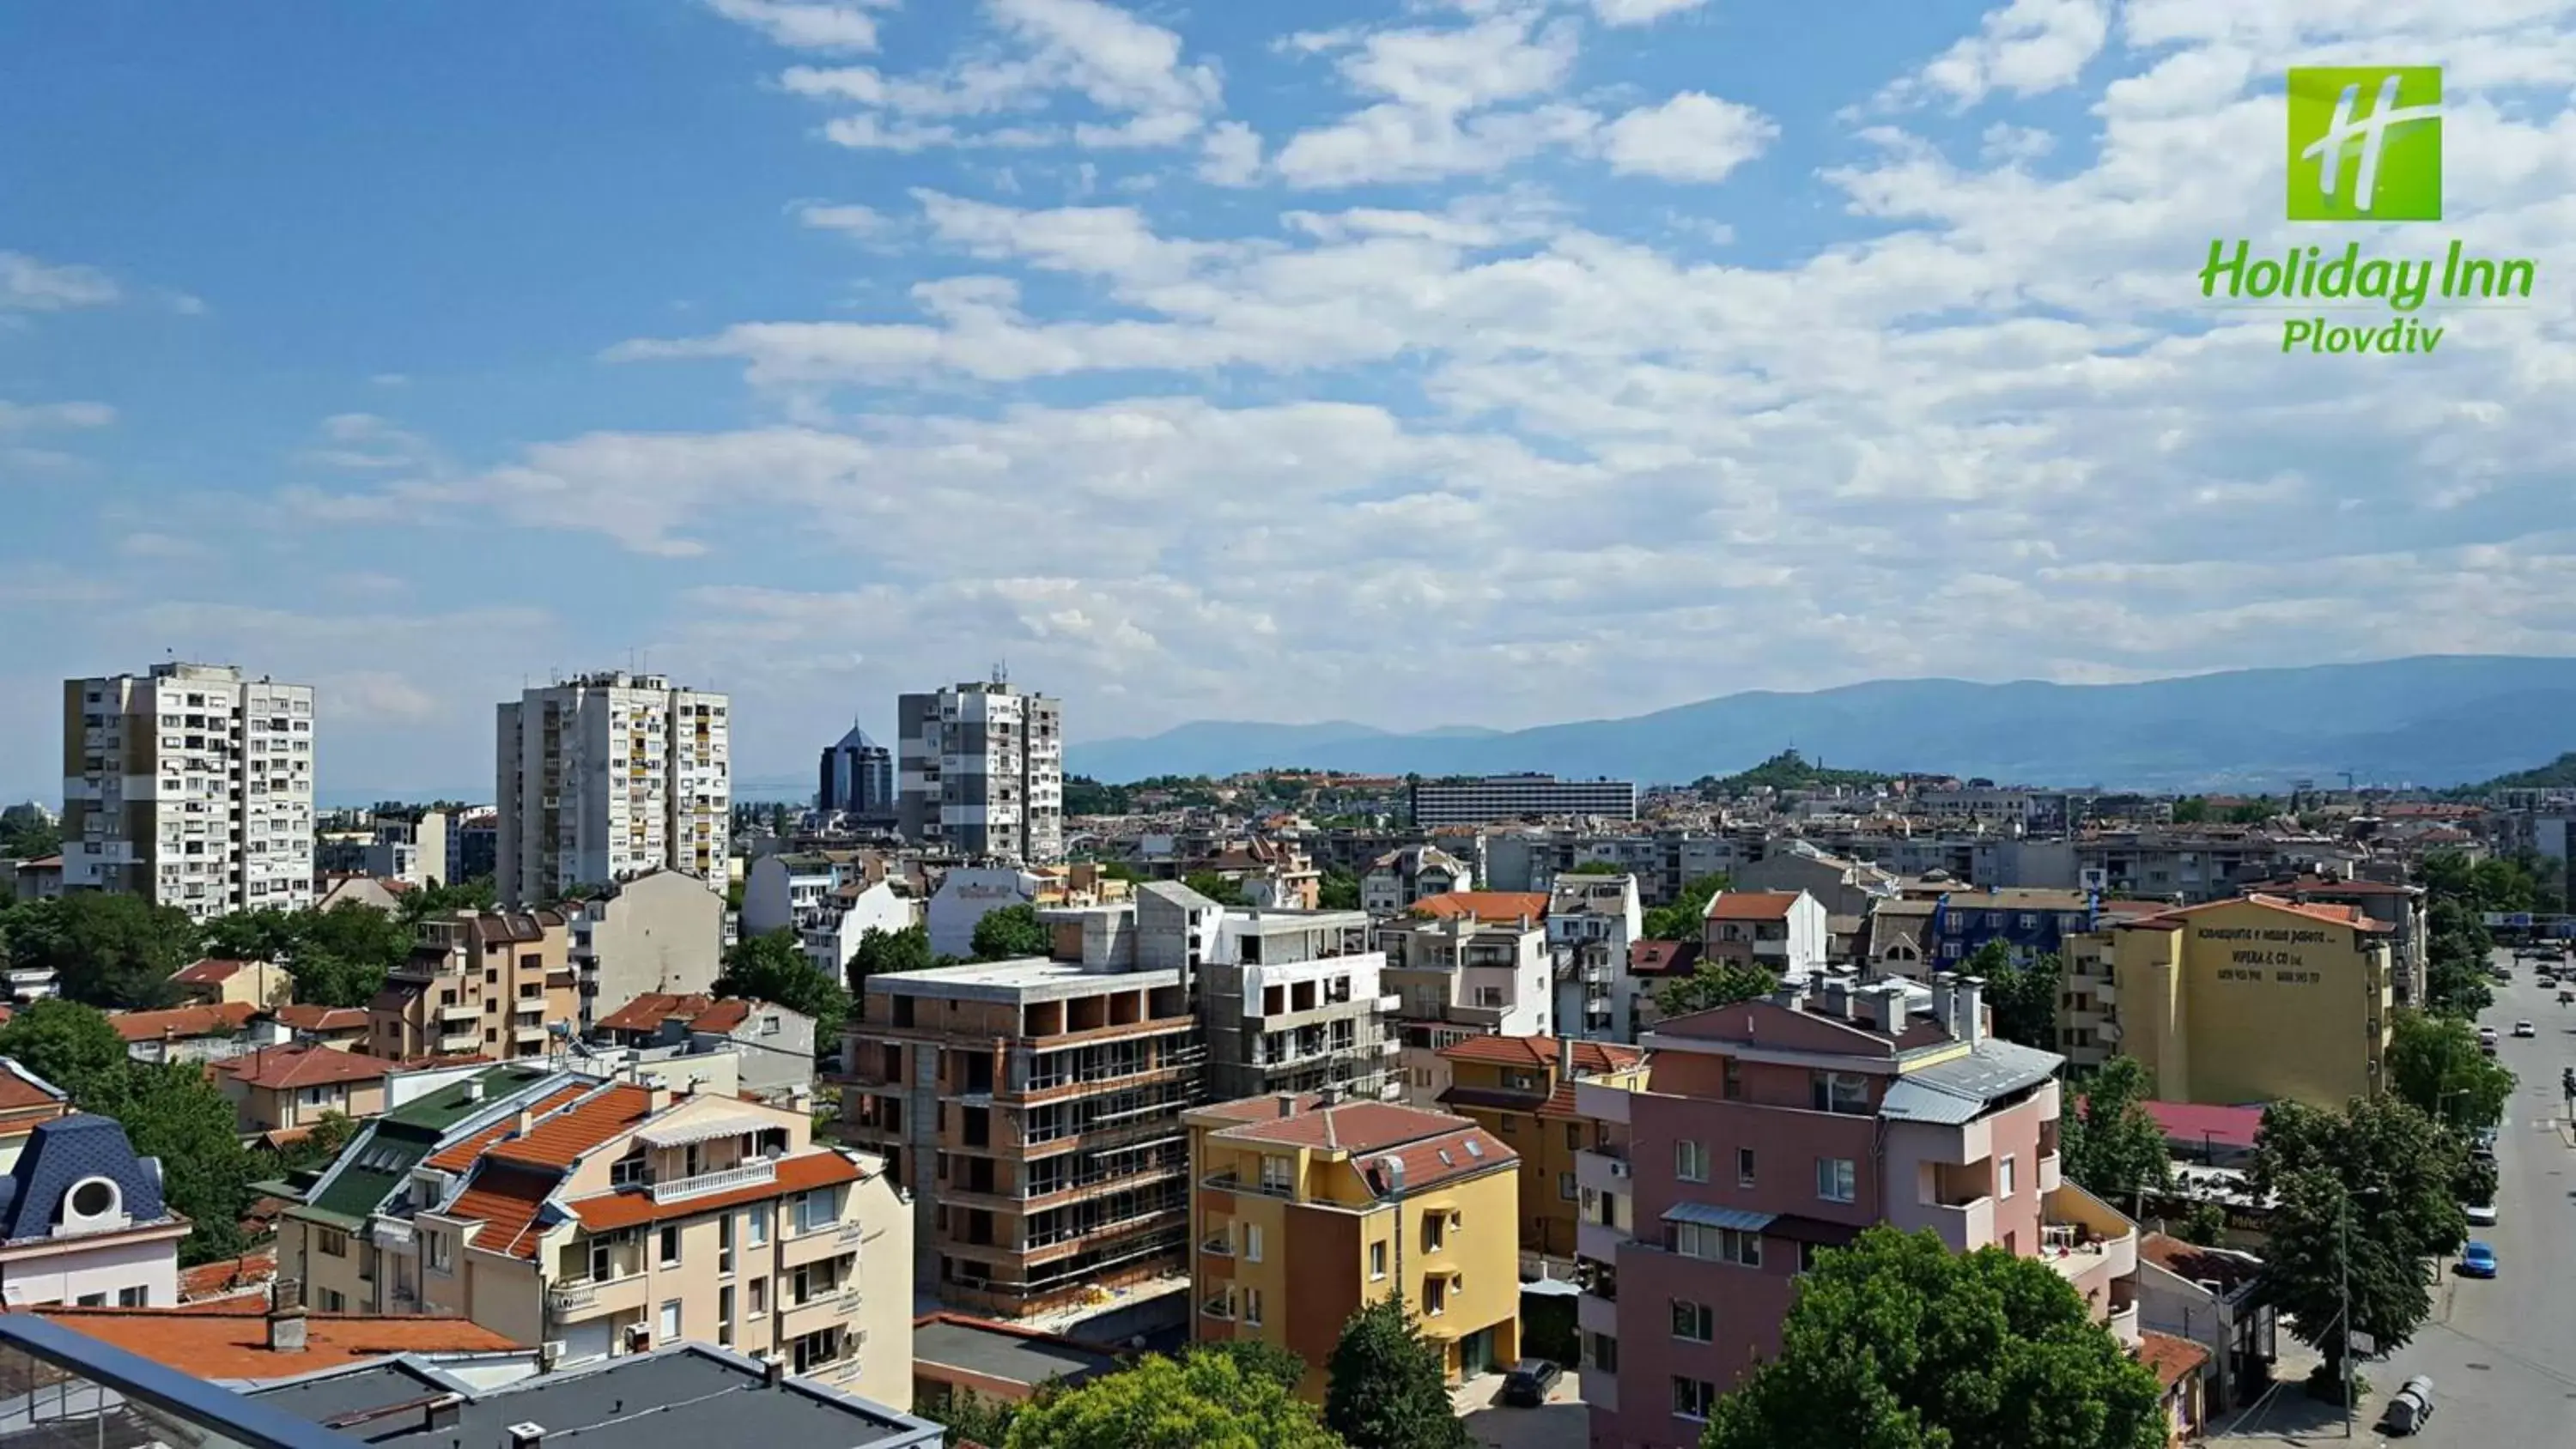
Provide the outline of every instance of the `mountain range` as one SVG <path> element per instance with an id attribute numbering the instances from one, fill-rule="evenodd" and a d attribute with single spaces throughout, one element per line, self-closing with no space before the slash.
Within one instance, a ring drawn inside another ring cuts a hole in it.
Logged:
<path id="1" fill-rule="evenodd" d="M 2438 787 L 2477 781 L 2552 759 L 2576 741 L 2576 657 L 2422 656 L 2366 663 L 2226 671 L 2125 684 L 1981 683 L 1948 679 L 1880 680 L 1803 693 L 1756 691 L 1730 694 L 1644 714 L 1505 731 L 1465 725 L 1402 733 L 1346 721 L 1305 724 L 1199 721 L 1148 736 L 1068 745 L 1067 770 L 1113 784 L 1159 775 L 1221 775 L 1281 765 L 1375 773 L 1480 774 L 1527 771 L 1672 784 L 1739 771 L 1791 746 L 1811 761 L 1842 768 L 1946 773 L 2016 783 L 2146 790 L 2277 790 L 2297 781 Z"/>

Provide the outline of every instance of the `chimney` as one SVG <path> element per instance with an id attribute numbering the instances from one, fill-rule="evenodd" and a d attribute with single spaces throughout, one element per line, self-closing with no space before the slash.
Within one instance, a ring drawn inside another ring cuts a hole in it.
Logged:
<path id="1" fill-rule="evenodd" d="M 469 1079 L 464 1085 L 463 1100 L 468 1104 L 480 1104 L 484 1099 L 484 1085 L 479 1077 Z"/>
<path id="2" fill-rule="evenodd" d="M 1907 992 L 1901 984 L 1889 982 L 1878 987 L 1870 1008 L 1873 1024 L 1877 1030 L 1891 1037 L 1901 1034 L 1905 1023 Z"/>
<path id="3" fill-rule="evenodd" d="M 1806 998 L 1806 988 L 1803 980 L 1791 980 L 1785 982 L 1767 998 L 1774 1004 L 1790 1010 L 1798 1010 Z"/>
<path id="4" fill-rule="evenodd" d="M 306 1310 L 298 1305 L 272 1309 L 267 1318 L 267 1347 L 277 1353 L 300 1353 L 306 1350 L 308 1339 Z"/>
<path id="5" fill-rule="evenodd" d="M 516 1113 L 513 1119 L 511 1132 L 515 1135 L 523 1136 L 532 1130 L 535 1119 L 535 1113 L 532 1106 L 522 1106 Z"/>
<path id="6" fill-rule="evenodd" d="M 1838 977 L 1827 982 L 1822 991 L 1822 1009 L 1826 1014 L 1840 1018 L 1847 1018 L 1852 1015 L 1852 995 L 1850 985 Z"/>
<path id="7" fill-rule="evenodd" d="M 658 1113 L 670 1107 L 673 1095 L 668 1081 L 657 1079 L 648 1086 L 648 1113 Z"/>
<path id="8" fill-rule="evenodd" d="M 539 1449 L 545 1434 L 543 1426 L 533 1422 L 522 1422 L 508 1426 L 506 1430 L 508 1449 Z"/>
<path id="9" fill-rule="evenodd" d="M 773 1356 L 763 1361 L 762 1381 L 764 1386 L 774 1388 L 782 1386 L 785 1376 L 784 1364 Z"/>
<path id="10" fill-rule="evenodd" d="M 1985 983 L 1981 978 L 1969 976 L 1958 979 L 1957 1009 L 1959 1021 L 1954 1029 L 1959 1039 L 1972 1045 L 1982 1039 L 1985 1028 L 1982 994 Z"/>
<path id="11" fill-rule="evenodd" d="M 1284 1092 L 1276 1095 L 1278 1115 L 1281 1119 L 1292 1118 L 1296 1113 L 1298 1099 L 1296 1093 Z"/>
<path id="12" fill-rule="evenodd" d="M 1576 1072 L 1575 1063 L 1575 1041 L 1571 1036 L 1558 1038 L 1558 1068 L 1560 1082 L 1573 1080 Z"/>
<path id="13" fill-rule="evenodd" d="M 1318 1107 L 1328 1109 L 1339 1105 L 1342 1097 L 1342 1085 L 1337 1082 L 1327 1082 L 1317 1090 Z"/>
<path id="14" fill-rule="evenodd" d="M 461 1420 L 462 1395 L 448 1394 L 433 1400 L 426 1406 L 424 1418 L 424 1432 L 439 1432 L 456 1428 Z"/>
<path id="15" fill-rule="evenodd" d="M 1956 1006 L 1957 990 L 1954 977 L 1938 976 L 1932 981 L 1933 1004 L 1935 1020 L 1954 1036 L 1958 1035 L 1957 1010 Z"/>

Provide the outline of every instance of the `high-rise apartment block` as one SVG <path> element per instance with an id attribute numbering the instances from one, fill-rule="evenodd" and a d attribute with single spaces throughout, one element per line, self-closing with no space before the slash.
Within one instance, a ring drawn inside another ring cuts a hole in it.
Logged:
<path id="1" fill-rule="evenodd" d="M 1037 864 L 1059 862 L 1063 851 L 1063 794 L 1061 701 L 1022 692 L 998 678 L 989 683 L 962 683 L 930 694 L 903 694 L 898 699 L 898 827 L 913 841 L 963 855 Z"/>
<path id="2" fill-rule="evenodd" d="M 246 909 L 310 907 L 314 899 L 314 691 L 309 687 L 247 678 L 235 667 L 174 662 L 154 665 L 146 674 L 67 680 L 64 698 L 64 889 L 133 893 L 205 920 Z"/>
<path id="3" fill-rule="evenodd" d="M 727 871 L 730 819 L 729 700 L 727 695 L 676 687 L 664 676 L 619 671 L 594 674 L 524 693 L 520 701 L 498 706 L 496 787 L 498 792 L 497 890 L 503 903 L 528 905 L 558 899 L 578 886 L 614 883 L 661 867 L 684 871 L 721 890 Z"/>

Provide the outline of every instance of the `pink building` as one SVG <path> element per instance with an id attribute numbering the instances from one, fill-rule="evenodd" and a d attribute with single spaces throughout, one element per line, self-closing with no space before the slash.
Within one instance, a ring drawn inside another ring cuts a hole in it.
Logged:
<path id="1" fill-rule="evenodd" d="M 1775 1348 L 1797 1277 L 1818 1250 L 1847 1243 L 1872 1224 L 1932 1229 L 1962 1252 L 1990 1245 L 2055 1262 L 2117 1332 L 2136 1344 L 2136 1229 L 2127 1219 L 2058 1176 L 2059 1056 L 1990 1037 L 1978 981 L 1826 983 L 1660 1023 L 1641 1040 L 1651 1057 L 1646 1087 L 1633 1091 L 1579 1083 L 1576 1109 L 1594 1122 L 1593 1147 L 1576 1158 L 1582 1213 L 1576 1248 L 1587 1286 L 1578 1307 L 1593 1449 L 1684 1449 L 1698 1442 L 1709 1403 Z"/>

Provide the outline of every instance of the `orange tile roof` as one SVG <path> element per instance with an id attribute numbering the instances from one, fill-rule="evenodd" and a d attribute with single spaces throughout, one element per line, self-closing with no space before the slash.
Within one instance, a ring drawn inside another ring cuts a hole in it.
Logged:
<path id="1" fill-rule="evenodd" d="M 783 1159 L 777 1164 L 774 1182 L 657 1205 L 648 1193 L 631 1191 L 600 1194 L 566 1204 L 588 1230 L 600 1232 L 668 1219 L 682 1218 L 802 1191 L 858 1181 L 865 1176 L 856 1164 L 837 1152 L 825 1150 Z"/>
<path id="2" fill-rule="evenodd" d="M 2183 917 L 2216 909 L 2250 904 L 2304 917 L 2324 923 L 2369 932 L 2385 932 L 2388 926 L 2368 916 L 2360 907 L 2350 904 L 2302 903 L 2259 893 L 2254 893 L 2233 899 L 2208 902 L 2191 906 L 2170 908 L 2118 924 L 2169 929 Z"/>
<path id="3" fill-rule="evenodd" d="M 393 1070 L 394 1063 L 381 1058 L 320 1046 L 266 1048 L 212 1063 L 212 1069 L 246 1085 L 272 1089 L 288 1089 L 382 1079 Z"/>
<path id="4" fill-rule="evenodd" d="M 107 1018 L 123 1040 L 131 1043 L 161 1040 L 168 1035 L 189 1038 L 229 1035 L 242 1030 L 259 1009 L 248 1003 L 222 1003 L 160 1010 L 113 1013 Z"/>
<path id="5" fill-rule="evenodd" d="M 1550 901 L 1549 894 L 1532 892 L 1462 891 L 1424 897 L 1413 908 L 1414 913 L 1438 919 L 1465 918 L 1486 922 L 1507 923 L 1526 917 L 1535 922 L 1546 918 Z"/>
<path id="6" fill-rule="evenodd" d="M 461 1172 L 470 1168 L 488 1149 L 513 1130 L 515 1117 L 505 1117 L 500 1121 L 448 1145 L 427 1159 L 425 1165 L 442 1171 Z M 589 1085 L 573 1084 L 560 1088 L 531 1104 L 532 1110 L 540 1116 L 568 1105 L 594 1089 Z"/>
<path id="7" fill-rule="evenodd" d="M 171 980 L 183 984 L 219 984 L 238 974 L 251 963 L 241 960 L 218 958 L 203 958 L 173 974 Z"/>
<path id="8" fill-rule="evenodd" d="M 6 1069 L 0 1069 L 0 1110 L 13 1112 L 48 1107 L 67 1109 L 67 1098 L 58 1089 L 50 1091 L 39 1085 L 32 1072 L 11 1061 Z"/>
<path id="9" fill-rule="evenodd" d="M 363 1008 L 337 1008 L 306 1004 L 291 1004 L 276 1009 L 273 1014 L 278 1021 L 296 1030 L 318 1032 L 365 1028 L 371 1019 Z"/>
<path id="10" fill-rule="evenodd" d="M 490 1162 L 481 1169 L 444 1215 L 458 1219 L 478 1221 L 484 1225 L 473 1237 L 473 1246 L 533 1261 L 537 1251 L 539 1235 L 531 1228 L 558 1179 L 553 1175 Z"/>
<path id="11" fill-rule="evenodd" d="M 1404 1144 L 1390 1152 L 1373 1152 L 1358 1165 L 1374 1191 L 1384 1196 L 1395 1191 L 1395 1182 L 1380 1162 L 1391 1155 L 1402 1163 L 1402 1185 L 1409 1192 L 1500 1167 L 1513 1168 L 1519 1160 L 1515 1151 L 1481 1127 L 1468 1126 L 1433 1137 Z M 1478 1151 L 1466 1150 L 1471 1141 Z"/>
<path id="12" fill-rule="evenodd" d="M 1431 1136 L 1461 1127 L 1464 1121 L 1449 1114 L 1398 1104 L 1372 1101 L 1344 1102 L 1331 1107 L 1301 1106 L 1294 1116 L 1277 1117 L 1275 1099 L 1271 1115 L 1220 1130 L 1226 1141 L 1337 1149 L 1359 1153 Z"/>
<path id="13" fill-rule="evenodd" d="M 218 1299 L 267 1283 L 277 1275 L 278 1255 L 271 1250 L 205 1264 L 183 1271 L 180 1277 L 179 1291 L 183 1300 Z"/>
<path id="14" fill-rule="evenodd" d="M 415 1315 L 384 1316 L 307 1313 L 306 1346 L 301 1352 L 279 1352 L 268 1348 L 266 1308 L 249 1311 L 226 1306 L 226 1310 L 46 1307 L 39 1315 L 93 1338 L 202 1379 L 274 1379 L 405 1353 L 507 1352 L 522 1347 L 508 1338 L 464 1319 Z"/>
<path id="15" fill-rule="evenodd" d="M 1722 891 L 1712 897 L 1704 914 L 1706 920 L 1770 920 L 1784 918 L 1799 896 L 1799 892 L 1759 891 Z"/>
<path id="16" fill-rule="evenodd" d="M 599 1030 L 657 1032 L 663 1021 L 676 1016 L 693 1020 L 712 1006 L 716 998 L 703 994 L 643 993 L 597 1022 Z"/>
<path id="17" fill-rule="evenodd" d="M 2150 1331 L 2142 1333 L 2137 1355 L 2139 1361 L 2155 1373 L 2161 1386 L 2169 1390 L 2209 1360 L 2210 1356 L 2205 1346 L 2197 1342 Z"/>
<path id="18" fill-rule="evenodd" d="M 651 1112 L 651 1093 L 643 1087 L 620 1083 L 538 1119 L 524 1136 L 509 1137 L 494 1144 L 487 1154 L 496 1160 L 560 1170 L 621 1130 L 643 1121 Z"/>
<path id="19" fill-rule="evenodd" d="M 749 1018 L 754 1002 L 740 998 L 719 999 L 710 1009 L 690 1022 L 690 1030 L 713 1033 L 729 1033 L 739 1028 Z"/>
<path id="20" fill-rule="evenodd" d="M 1487 1036 L 1469 1037 L 1437 1051 L 1446 1060 L 1479 1062 L 1510 1066 L 1552 1067 L 1560 1061 L 1560 1039 L 1550 1036 Z M 1579 1039 L 1574 1044 L 1574 1064 L 1578 1073 L 1607 1072 L 1635 1066 L 1644 1056 L 1636 1047 Z"/>

